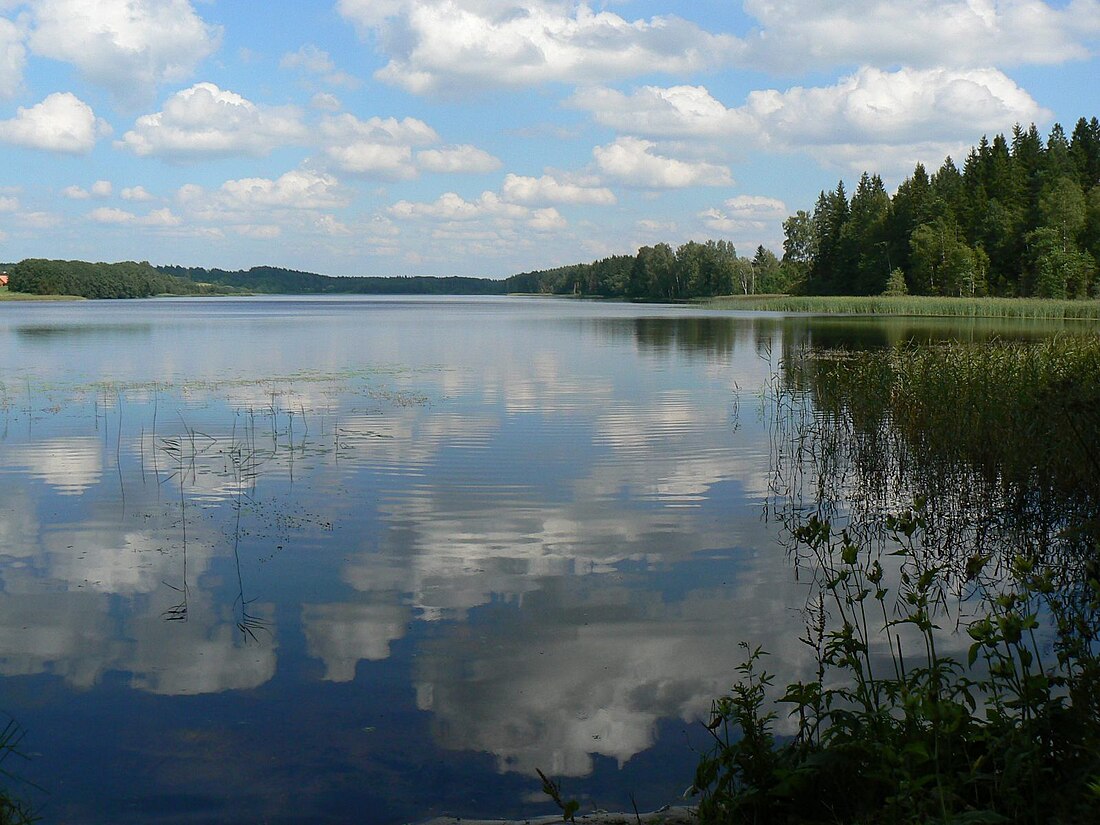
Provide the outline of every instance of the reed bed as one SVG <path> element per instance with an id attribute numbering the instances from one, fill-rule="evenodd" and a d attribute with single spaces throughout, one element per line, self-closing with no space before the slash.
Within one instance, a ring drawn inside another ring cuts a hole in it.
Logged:
<path id="1" fill-rule="evenodd" d="M 982 318 L 1011 318 L 1100 321 L 1100 300 L 1059 300 L 1028 298 L 961 298 L 930 296 L 834 296 L 732 295 L 703 300 L 702 305 L 710 308 L 795 313 Z"/>
<path id="2" fill-rule="evenodd" d="M 0 302 L 7 301 L 51 301 L 74 300 L 86 300 L 80 296 L 66 295 L 42 295 L 18 292 L 12 292 L 7 286 L 0 286 Z"/>

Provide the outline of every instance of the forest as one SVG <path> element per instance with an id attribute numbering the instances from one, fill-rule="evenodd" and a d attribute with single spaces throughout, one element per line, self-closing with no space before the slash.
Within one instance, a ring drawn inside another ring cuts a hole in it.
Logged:
<path id="1" fill-rule="evenodd" d="M 515 275 L 506 280 L 509 293 L 573 294 L 641 300 L 675 301 L 729 294 L 785 293 L 791 284 L 790 277 L 797 269 L 785 268 L 771 251 L 759 245 L 753 258 L 739 257 L 733 243 L 726 240 L 709 240 L 704 243 L 690 241 L 673 250 L 667 242 L 640 248 L 636 255 L 618 255 L 587 264 L 579 264 Z"/>
<path id="2" fill-rule="evenodd" d="M 124 298 L 147 297 L 164 294 L 179 295 L 208 295 L 233 293 L 239 291 L 225 286 L 199 283 L 162 273 L 147 262 L 98 263 L 37 259 L 27 259 L 6 268 L 10 277 L 9 289 L 16 292 L 50 295 L 69 295 L 90 298 Z"/>
<path id="3" fill-rule="evenodd" d="M 1044 298 L 1097 297 L 1100 254 L 1100 120 L 1080 118 L 1069 138 L 1060 124 L 1055 124 L 1045 142 L 1035 127 L 1014 127 L 1010 140 L 999 134 L 991 141 L 984 137 L 968 154 L 960 170 L 949 156 L 931 176 L 920 163 L 891 198 L 878 175 L 863 173 L 850 200 L 842 180 L 832 192 L 821 191 L 812 213 L 801 210 L 786 220 L 783 262 L 804 294 L 878 295 L 882 294 L 1030 296 Z"/>
<path id="4" fill-rule="evenodd" d="M 276 294 L 384 294 L 430 295 L 459 294 L 476 295 L 503 294 L 506 289 L 503 281 L 484 278 L 453 276 L 449 277 L 411 276 L 404 277 L 360 276 L 333 277 L 307 272 L 267 266 L 259 266 L 244 270 L 233 271 L 175 266 L 162 266 L 157 269 L 165 274 L 200 283 L 220 284 L 255 293 Z"/>

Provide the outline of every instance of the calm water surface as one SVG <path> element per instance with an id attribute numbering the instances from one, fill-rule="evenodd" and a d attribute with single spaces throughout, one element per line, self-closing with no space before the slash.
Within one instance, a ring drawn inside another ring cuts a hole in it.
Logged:
<path id="1" fill-rule="evenodd" d="M 812 666 L 797 642 L 808 588 L 792 572 L 776 526 L 762 519 L 772 465 L 765 389 L 783 354 L 799 347 L 880 346 L 906 339 L 1005 334 L 1004 326 L 768 317 L 673 308 L 516 299 L 173 299 L 169 300 L 0 305 L 0 708 L 24 726 L 30 762 L 10 765 L 44 790 L 24 789 L 48 822 L 411 822 L 439 814 L 529 816 L 555 812 L 539 791 L 536 768 L 561 778 L 566 793 L 598 807 L 651 809 L 680 799 L 704 742 L 698 721 L 732 681 L 742 638 L 772 651 L 769 669 L 790 673 Z M 1009 334 L 1042 334 L 1024 324 Z"/>

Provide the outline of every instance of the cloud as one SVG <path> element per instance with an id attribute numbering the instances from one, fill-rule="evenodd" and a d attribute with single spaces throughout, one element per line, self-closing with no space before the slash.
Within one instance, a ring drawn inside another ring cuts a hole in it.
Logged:
<path id="1" fill-rule="evenodd" d="M 725 200 L 723 209 L 708 209 L 699 214 L 708 228 L 721 233 L 728 234 L 753 230 L 758 231 L 785 219 L 790 213 L 784 201 L 769 197 L 744 195 Z"/>
<path id="2" fill-rule="evenodd" d="M 0 212 L 13 212 L 18 210 L 20 205 L 18 198 L 11 196 L 6 196 L 0 195 Z"/>
<path id="3" fill-rule="evenodd" d="M 181 219 L 166 208 L 152 211 L 145 215 L 138 215 L 121 209 L 110 207 L 100 207 L 88 213 L 87 218 L 95 223 L 111 225 L 136 225 L 154 227 L 175 227 L 182 223 Z"/>
<path id="4" fill-rule="evenodd" d="M 745 39 L 742 63 L 756 67 L 802 72 L 811 67 L 849 66 L 854 64 L 971 67 L 1012 64 L 1057 64 L 1090 57 L 1088 39 L 1100 32 L 1100 4 L 1093 0 L 1076 0 L 1056 4 L 1030 0 L 924 0 L 914 3 L 898 3 L 887 0 L 842 0 L 823 4 L 814 0 L 747 0 L 744 11 L 760 22 L 760 28 Z"/>
<path id="5" fill-rule="evenodd" d="M 692 186 L 730 186 L 734 183 L 727 167 L 699 161 L 683 161 L 654 153 L 655 143 L 634 137 L 620 137 L 613 144 L 594 148 L 593 153 L 597 166 L 604 175 L 629 186 L 645 188 L 680 188 Z"/>
<path id="6" fill-rule="evenodd" d="M 417 171 L 412 161 L 412 150 L 406 146 L 397 146 L 363 142 L 357 142 L 346 146 L 333 145 L 326 148 L 325 152 L 327 156 L 340 170 L 351 174 L 368 176 L 391 180 L 411 179 L 417 177 Z"/>
<path id="7" fill-rule="evenodd" d="M 243 212 L 274 209 L 307 210 L 341 208 L 348 205 L 349 197 L 334 176 L 307 170 L 292 170 L 275 179 L 261 178 L 247 178 L 226 181 L 216 192 L 208 192 L 201 187 L 190 185 L 180 188 L 179 199 L 199 212 L 215 216 L 221 211 Z"/>
<path id="8" fill-rule="evenodd" d="M 417 254 L 422 257 L 438 257 L 442 260 L 452 259 L 456 256 L 500 257 L 514 253 L 531 242 L 532 232 L 537 236 L 560 232 L 568 226 L 565 218 L 553 207 L 533 208 L 505 201 L 497 193 L 486 191 L 474 200 L 467 200 L 452 192 L 445 193 L 433 202 L 398 201 L 387 210 L 389 217 L 402 224 L 418 223 L 422 241 L 418 241 Z"/>
<path id="9" fill-rule="evenodd" d="M 74 64 L 88 80 L 109 89 L 117 99 L 128 105 L 138 104 L 151 98 L 156 88 L 163 83 L 184 80 L 206 58 L 219 48 L 221 29 L 206 24 L 197 14 L 188 0 L 37 0 L 31 3 L 34 24 L 28 44 L 36 54 Z"/>
<path id="10" fill-rule="evenodd" d="M 240 236 L 258 240 L 268 240 L 276 238 L 281 235 L 281 229 L 278 225 L 266 224 L 259 225 L 253 224 L 243 224 L 229 227 Z"/>
<path id="11" fill-rule="evenodd" d="M 703 86 L 676 86 L 667 88 L 645 86 L 628 95 L 616 90 L 600 87 L 590 87 L 579 90 L 568 100 L 568 105 L 590 112 L 597 123 L 634 135 L 668 138 L 679 137 L 711 137 L 750 134 L 756 127 L 751 113 L 727 108 L 717 100 Z"/>
<path id="12" fill-rule="evenodd" d="M 117 145 L 141 156 L 160 156 L 172 160 L 185 160 L 204 156 L 265 155 L 281 145 L 302 143 L 309 134 L 301 119 L 301 112 L 296 107 L 266 107 L 258 105 L 233 92 L 221 89 L 213 83 L 203 82 L 176 93 L 165 103 L 163 111 L 138 117 L 134 129 L 125 133 Z"/>
<path id="13" fill-rule="evenodd" d="M 364 121 L 350 114 L 323 118 L 320 128 L 325 156 L 340 170 L 348 173 L 391 180 L 411 179 L 417 176 L 417 170 L 413 160 L 412 147 L 438 143 L 440 139 L 436 131 L 422 121 L 412 118 L 402 119 L 373 117 Z"/>
<path id="14" fill-rule="evenodd" d="M 16 25 L 9 20 L 0 18 L 0 97 L 9 98 L 15 95 L 22 87 L 23 73 L 26 63 L 26 49 L 24 45 L 24 35 Z"/>
<path id="15" fill-rule="evenodd" d="M 90 152 L 99 136 L 108 132 L 109 128 L 103 121 L 97 119 L 91 107 L 69 92 L 58 92 L 49 95 L 41 102 L 30 108 L 19 107 L 15 118 L 0 122 L 0 141 L 40 150 L 71 154 L 82 154 Z"/>
<path id="16" fill-rule="evenodd" d="M 48 229 L 57 227 L 62 223 L 62 219 L 59 214 L 41 211 L 36 212 L 22 213 L 16 216 L 20 224 L 26 228 L 35 229 Z"/>
<path id="17" fill-rule="evenodd" d="M 346 86 L 354 86 L 358 83 L 355 78 L 348 74 L 338 71 L 328 52 L 322 50 L 313 44 L 304 44 L 298 51 L 284 54 L 280 61 L 280 68 L 295 69 L 312 74 L 322 76 L 325 82 L 335 85 Z"/>
<path id="18" fill-rule="evenodd" d="M 511 202 L 532 205 L 541 205 L 554 203 L 569 204 L 613 205 L 617 202 L 615 196 L 608 188 L 559 181 L 553 175 L 544 175 L 538 178 L 507 174 L 502 187 L 503 198 Z"/>
<path id="19" fill-rule="evenodd" d="M 753 91 L 741 107 L 727 108 L 702 87 L 643 87 L 628 95 L 611 89 L 586 89 L 571 97 L 571 105 L 591 112 L 597 123 L 634 135 L 655 139 L 696 141 L 712 147 L 715 153 L 726 153 L 730 146 L 752 146 L 779 151 L 806 151 L 820 161 L 857 170 L 911 165 L 921 159 L 939 159 L 973 142 L 975 132 L 1007 131 L 1014 123 L 1041 120 L 1049 115 L 1026 91 L 997 69 L 901 69 L 891 72 L 865 66 L 831 86 Z"/>
<path id="20" fill-rule="evenodd" d="M 377 34 L 383 50 L 390 55 L 390 62 L 375 76 L 414 93 L 466 93 L 487 87 L 541 85 L 550 82 L 579 83 L 602 82 L 655 72 L 682 74 L 725 63 L 742 48 L 734 37 L 711 34 L 673 15 L 631 22 L 609 11 L 594 12 L 587 4 L 557 0 L 506 0 L 495 4 L 476 0 L 338 0 L 337 10 L 365 35 Z"/>
<path id="21" fill-rule="evenodd" d="M 332 142 L 348 142 L 361 141 L 389 145 L 431 145 L 440 141 L 439 135 L 427 124 L 415 118 L 406 118 L 400 121 L 394 118 L 373 117 L 363 121 L 350 114 L 344 114 L 325 118 L 321 124 L 321 133 L 324 138 Z"/>
<path id="22" fill-rule="evenodd" d="M 311 99 L 310 103 L 311 107 L 318 110 L 331 112 L 338 111 L 342 108 L 342 103 L 335 95 L 323 92 L 317 92 Z"/>
<path id="23" fill-rule="evenodd" d="M 155 197 L 141 186 L 123 188 L 120 193 L 122 198 L 129 201 L 141 202 L 153 200 Z"/>
<path id="24" fill-rule="evenodd" d="M 419 151 L 416 156 L 417 165 L 424 171 L 443 173 L 481 173 L 493 171 L 501 167 L 501 161 L 489 153 L 470 145 L 453 146 Z"/>
<path id="25" fill-rule="evenodd" d="M 112 193 L 113 188 L 111 182 L 105 180 L 95 181 L 90 190 L 86 190 L 79 186 L 73 185 L 64 188 L 60 193 L 67 198 L 77 200 L 84 200 L 92 197 L 101 198 L 109 197 Z"/>

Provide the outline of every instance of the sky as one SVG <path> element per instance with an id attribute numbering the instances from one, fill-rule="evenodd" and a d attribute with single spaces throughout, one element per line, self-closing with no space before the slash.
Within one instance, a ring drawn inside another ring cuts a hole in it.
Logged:
<path id="1" fill-rule="evenodd" d="M 880 173 L 891 191 L 921 162 L 934 170 L 948 154 L 960 161 L 979 139 L 1034 122 L 1045 136 L 1056 121 L 1070 132 L 1079 117 L 1100 116 L 1100 0 L 743 0 L 264 0 L 0 0 L 0 259 L 135 260 L 233 270 L 266 264 L 332 275 L 505 275 L 634 252 L 642 245 L 723 238 L 749 256 L 760 244 L 782 254 L 783 220 L 844 178 L 850 190 L 863 170 Z"/>

